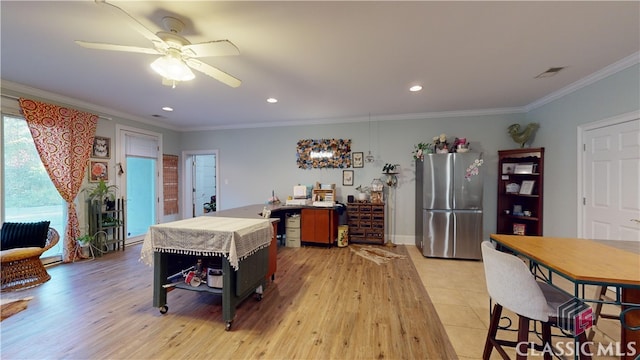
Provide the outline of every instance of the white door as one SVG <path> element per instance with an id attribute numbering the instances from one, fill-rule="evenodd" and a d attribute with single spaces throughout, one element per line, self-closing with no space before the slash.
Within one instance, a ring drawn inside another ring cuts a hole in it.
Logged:
<path id="1" fill-rule="evenodd" d="M 584 133 L 583 179 L 584 186 L 583 237 L 593 239 L 626 240 L 640 241 L 640 119 L 636 118 L 599 127 L 588 128 Z"/>
<path id="2" fill-rule="evenodd" d="M 160 181 L 162 177 L 162 162 L 162 134 L 149 131 L 120 125 L 116 125 L 116 132 L 118 136 L 116 151 L 116 183 L 119 187 L 119 191 L 126 200 L 125 222 L 127 243 L 141 240 L 148 230 L 149 226 L 163 222 L 160 216 L 163 212 L 163 188 Z"/>
<path id="3" fill-rule="evenodd" d="M 182 156 L 184 162 L 183 167 L 183 178 L 182 183 L 185 184 L 182 188 L 182 195 L 183 203 L 181 212 L 184 219 L 199 216 L 211 210 L 209 208 L 205 212 L 204 203 L 210 203 L 215 200 L 216 204 L 216 209 L 220 209 L 218 178 L 219 170 L 219 163 L 218 150 L 200 150 L 198 151 L 183 151 Z"/>

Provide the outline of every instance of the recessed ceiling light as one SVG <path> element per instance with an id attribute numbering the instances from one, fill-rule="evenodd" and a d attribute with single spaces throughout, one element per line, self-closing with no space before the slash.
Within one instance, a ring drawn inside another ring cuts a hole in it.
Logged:
<path id="1" fill-rule="evenodd" d="M 276 103 L 279 101 L 275 98 L 271 97 L 272 98 L 268 98 L 267 101 L 269 103 Z"/>
<path id="2" fill-rule="evenodd" d="M 413 85 L 415 86 L 411 86 L 409 90 L 412 92 L 416 92 L 422 90 L 422 86 L 420 85 Z"/>
<path id="3" fill-rule="evenodd" d="M 167 112 L 172 112 L 174 109 L 170 107 L 166 106 L 161 108 L 163 109 L 162 110 L 166 111 Z"/>

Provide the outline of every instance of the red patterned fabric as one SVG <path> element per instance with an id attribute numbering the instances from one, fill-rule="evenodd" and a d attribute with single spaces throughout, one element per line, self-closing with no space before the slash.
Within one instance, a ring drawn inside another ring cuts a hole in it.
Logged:
<path id="1" fill-rule="evenodd" d="M 68 212 L 68 222 L 65 229 L 65 237 L 63 262 L 69 262 L 73 259 L 81 256 L 76 246 L 76 239 L 80 236 L 79 223 L 74 201 L 81 187 L 92 146 L 95 134 L 98 116 L 96 115 L 54 105 L 27 99 L 20 98 L 19 103 L 33 138 L 37 150 L 50 178 L 63 199 L 67 202 Z"/>

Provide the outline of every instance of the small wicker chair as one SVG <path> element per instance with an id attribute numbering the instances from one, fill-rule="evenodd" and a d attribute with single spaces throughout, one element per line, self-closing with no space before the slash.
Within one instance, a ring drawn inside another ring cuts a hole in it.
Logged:
<path id="1" fill-rule="evenodd" d="M 0 251 L 0 276 L 1 286 L 0 291 L 12 291 L 24 289 L 37 286 L 51 279 L 40 259 L 41 255 L 59 242 L 59 235 L 56 229 L 49 227 L 46 242 L 44 247 L 35 247 L 17 248 Z"/>

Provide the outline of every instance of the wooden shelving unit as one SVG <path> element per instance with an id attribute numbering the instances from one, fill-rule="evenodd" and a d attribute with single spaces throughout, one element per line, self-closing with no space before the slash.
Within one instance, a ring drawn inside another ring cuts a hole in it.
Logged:
<path id="1" fill-rule="evenodd" d="M 125 250 L 125 204 L 124 199 L 116 199 L 114 209 L 106 210 L 103 207 L 103 202 L 95 200 L 90 203 L 89 210 L 89 232 L 96 238 L 95 245 L 100 250 L 98 253 L 114 250 Z"/>
<path id="2" fill-rule="evenodd" d="M 497 233 L 541 236 L 543 231 L 544 163 L 544 148 L 521 148 L 523 149 L 503 150 L 498 152 L 498 193 L 497 216 Z"/>
<path id="3" fill-rule="evenodd" d="M 385 203 L 358 202 L 347 203 L 347 211 L 349 230 L 349 241 L 353 243 L 361 243 L 378 244 L 383 245 L 385 241 L 384 237 L 385 233 Z"/>
<path id="4" fill-rule="evenodd" d="M 331 184 L 331 189 L 322 189 L 320 183 L 316 183 L 312 191 L 312 201 L 336 201 L 336 195 L 335 184 Z"/>

